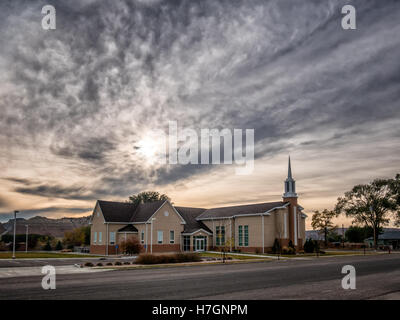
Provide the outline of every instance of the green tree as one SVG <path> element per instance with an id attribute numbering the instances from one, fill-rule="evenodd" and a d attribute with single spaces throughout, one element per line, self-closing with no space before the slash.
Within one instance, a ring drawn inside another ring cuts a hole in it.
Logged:
<path id="1" fill-rule="evenodd" d="M 304 244 L 304 252 L 307 253 L 313 253 L 315 249 L 315 241 L 311 239 L 307 239 Z"/>
<path id="2" fill-rule="evenodd" d="M 59 251 L 63 249 L 63 247 L 61 241 L 58 241 L 56 246 L 55 250 Z"/>
<path id="3" fill-rule="evenodd" d="M 81 227 L 81 232 L 83 232 L 84 236 L 84 243 L 82 244 L 86 245 L 90 245 L 91 229 L 91 227 L 89 226 L 83 226 L 85 227 Z"/>
<path id="4" fill-rule="evenodd" d="M 44 251 L 51 251 L 52 249 L 51 245 L 49 240 L 48 240 L 43 248 Z"/>
<path id="5" fill-rule="evenodd" d="M 390 180 L 389 181 L 389 186 L 393 197 L 396 202 L 397 206 L 397 210 L 394 212 L 395 224 L 396 226 L 400 226 L 400 209 L 399 211 L 400 203 L 400 174 L 397 174 L 395 178 Z"/>
<path id="6" fill-rule="evenodd" d="M 89 245 L 90 243 L 90 226 L 82 226 L 84 227 L 77 228 L 71 231 L 67 232 L 64 233 L 64 235 L 63 244 L 69 248 L 71 248 L 74 246 L 78 246 Z"/>
<path id="7" fill-rule="evenodd" d="M 166 200 L 171 201 L 171 200 L 168 196 L 164 194 L 160 194 L 159 192 L 153 191 L 146 191 L 142 192 L 137 194 L 138 195 L 133 195 L 129 197 L 129 202 L 130 202 L 136 205 L 143 203 L 153 202 L 161 200 L 166 201 Z"/>
<path id="8" fill-rule="evenodd" d="M 324 234 L 324 241 L 326 247 L 328 244 L 328 234 L 337 227 L 333 224 L 332 219 L 337 215 L 336 212 L 329 210 L 325 209 L 321 212 L 317 211 L 314 211 L 314 213 L 312 217 L 312 221 L 311 225 L 314 230 L 318 230 L 322 233 Z"/>
<path id="9" fill-rule="evenodd" d="M 341 234 L 338 234 L 336 230 L 335 229 L 331 230 L 328 234 L 327 239 L 328 237 L 328 242 L 342 242 L 343 238 Z"/>
<path id="10" fill-rule="evenodd" d="M 335 207 L 335 212 L 339 214 L 341 213 L 353 218 L 353 223 L 369 226 L 374 230 L 374 244 L 376 249 L 378 237 L 378 232 L 380 228 L 388 224 L 390 215 L 399 216 L 399 202 L 398 195 L 396 195 L 395 190 L 398 183 L 395 179 L 377 179 L 368 184 L 354 186 L 352 190 L 345 193 L 344 197 L 340 197 Z"/>
<path id="11" fill-rule="evenodd" d="M 128 239 L 125 241 L 123 241 L 120 243 L 121 251 L 126 254 L 130 255 L 135 254 L 139 254 L 143 251 L 143 247 L 140 243 L 138 239 L 135 236 L 134 238 Z"/>
<path id="12" fill-rule="evenodd" d="M 350 226 L 345 233 L 345 238 L 346 236 L 347 241 L 359 243 L 370 237 L 373 237 L 373 228 L 369 226 Z M 383 228 L 378 229 L 378 234 L 382 233 L 383 232 Z"/>
<path id="13" fill-rule="evenodd" d="M 280 253 L 281 251 L 281 245 L 279 240 L 277 239 L 279 238 L 275 238 L 272 248 L 272 253 L 275 254 Z"/>

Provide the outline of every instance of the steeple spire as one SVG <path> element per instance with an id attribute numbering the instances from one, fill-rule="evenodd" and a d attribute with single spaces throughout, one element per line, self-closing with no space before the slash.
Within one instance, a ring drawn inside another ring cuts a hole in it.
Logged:
<path id="1" fill-rule="evenodd" d="M 286 181 L 285 179 L 284 188 L 285 192 L 283 195 L 284 198 L 296 198 L 297 196 L 296 190 L 295 187 L 295 181 L 292 176 L 291 165 L 291 160 L 289 155 L 288 164 L 288 175 Z"/>

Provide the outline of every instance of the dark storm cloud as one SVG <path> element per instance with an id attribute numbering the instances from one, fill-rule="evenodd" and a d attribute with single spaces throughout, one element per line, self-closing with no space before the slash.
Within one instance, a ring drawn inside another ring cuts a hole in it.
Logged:
<path id="1" fill-rule="evenodd" d="M 62 157 L 75 157 L 81 159 L 85 161 L 99 161 L 104 160 L 107 154 L 112 152 L 114 150 L 115 146 L 111 139 L 104 137 L 103 138 L 97 137 L 90 137 L 86 140 L 80 137 L 75 141 L 71 141 L 64 145 L 57 145 L 56 141 L 49 149 L 55 154 Z"/>
<path id="2" fill-rule="evenodd" d="M 41 184 L 41 185 L 26 187 L 18 187 L 13 190 L 18 193 L 38 196 L 50 198 L 58 198 L 78 200 L 94 200 L 94 197 L 91 195 L 84 195 L 88 192 L 82 188 L 76 187 L 67 188 L 59 185 L 49 185 Z"/>
<path id="3" fill-rule="evenodd" d="M 360 137 L 379 135 L 385 123 L 399 118 L 400 78 L 399 1 L 352 1 L 358 12 L 358 30 L 345 32 L 340 26 L 340 8 L 349 1 L 188 1 L 87 1 L 45 1 L 57 7 L 57 30 L 45 33 L 40 26 L 42 1 L 3 1 L 0 6 L 1 28 L 0 34 L 2 82 L 8 85 L 0 93 L 0 107 L 3 112 L 0 122 L 0 134 L 8 139 L 0 140 L 1 146 L 39 147 L 51 155 L 71 162 L 74 166 L 73 177 L 86 174 L 84 188 L 62 182 L 55 184 L 44 181 L 15 188 L 18 193 L 73 199 L 90 199 L 109 195 L 126 196 L 150 185 L 178 182 L 215 169 L 210 166 L 147 166 L 146 159 L 136 158 L 136 143 L 151 130 L 166 127 L 168 120 L 179 120 L 179 128 L 255 128 L 256 159 L 294 151 L 307 146 L 315 152 L 351 143 Z M 394 128 L 385 133 L 388 142 L 398 133 Z"/>

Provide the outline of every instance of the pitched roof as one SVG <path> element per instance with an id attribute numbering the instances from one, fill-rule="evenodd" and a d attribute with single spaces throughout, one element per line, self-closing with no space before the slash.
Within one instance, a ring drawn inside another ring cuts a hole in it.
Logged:
<path id="1" fill-rule="evenodd" d="M 148 220 L 161 206 L 165 201 L 166 200 L 160 200 L 158 201 L 146 203 L 142 203 L 138 205 L 135 211 L 131 217 L 130 222 L 144 222 Z"/>
<path id="2" fill-rule="evenodd" d="M 138 229 L 132 225 L 128 225 L 124 226 L 125 227 L 119 229 L 118 232 L 138 232 Z"/>
<path id="3" fill-rule="evenodd" d="M 153 202 L 149 203 L 143 203 L 136 206 L 132 203 L 116 202 L 97 200 L 103 213 L 106 222 L 120 222 L 124 223 L 135 222 L 144 222 L 148 220 L 165 201 L 163 200 Z"/>
<path id="4" fill-rule="evenodd" d="M 191 233 L 200 229 L 203 229 L 209 232 L 212 232 L 205 224 L 201 222 L 202 219 L 223 218 L 231 217 L 239 215 L 247 215 L 263 213 L 275 208 L 285 206 L 288 202 L 270 202 L 266 203 L 262 203 L 236 206 L 222 207 L 209 209 L 185 207 L 174 207 L 186 222 L 184 229 L 184 233 Z M 98 200 L 98 202 L 104 216 L 106 222 L 134 223 L 139 222 L 146 222 L 162 205 L 166 201 L 162 200 L 148 203 L 142 203 L 136 206 L 132 203 L 114 202 Z"/>
<path id="5" fill-rule="evenodd" d="M 391 231 L 384 231 L 384 233 L 383 234 L 379 234 L 378 237 L 379 240 L 400 240 L 400 230 L 393 230 Z M 370 238 L 364 239 L 367 240 L 373 240 L 373 237 L 368 237 Z"/>
<path id="6" fill-rule="evenodd" d="M 231 217 L 239 215 L 246 215 L 262 213 L 266 212 L 272 209 L 277 207 L 281 207 L 287 204 L 287 202 L 270 202 L 266 203 L 263 203 L 244 205 L 224 207 L 214 208 L 205 210 L 202 214 L 197 217 L 198 220 L 206 219 L 219 218 L 224 218 Z"/>
<path id="7" fill-rule="evenodd" d="M 136 208 L 132 203 L 116 202 L 97 200 L 100 207 L 106 222 L 129 222 Z"/>
<path id="8" fill-rule="evenodd" d="M 196 216 L 197 218 L 201 213 L 205 211 L 206 209 L 201 208 L 181 207 L 175 207 L 175 208 L 186 222 L 183 233 L 192 233 L 200 229 L 202 229 L 208 232 L 212 233 L 212 232 L 203 222 L 196 220 Z"/>

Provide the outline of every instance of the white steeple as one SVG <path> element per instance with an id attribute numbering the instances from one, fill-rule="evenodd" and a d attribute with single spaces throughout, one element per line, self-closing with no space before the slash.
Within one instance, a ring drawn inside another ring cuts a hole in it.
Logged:
<path id="1" fill-rule="evenodd" d="M 285 193 L 283 194 L 283 198 L 286 198 L 297 197 L 297 195 L 295 187 L 295 181 L 292 177 L 291 166 L 291 162 L 290 157 L 289 155 L 288 166 L 288 176 L 286 180 L 285 179 L 284 187 Z"/>

